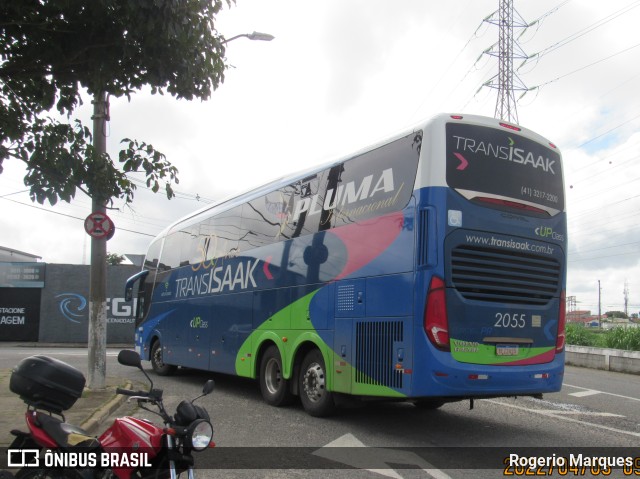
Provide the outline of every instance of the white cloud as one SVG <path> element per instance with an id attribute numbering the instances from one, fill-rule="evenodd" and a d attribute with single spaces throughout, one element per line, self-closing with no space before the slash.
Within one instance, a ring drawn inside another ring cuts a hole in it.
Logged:
<path id="1" fill-rule="evenodd" d="M 497 26 L 482 25 L 482 19 L 497 9 L 496 0 L 454 2 L 335 0 L 313 3 L 290 0 L 244 0 L 220 13 L 216 27 L 228 37 L 256 30 L 274 34 L 273 42 L 252 42 L 241 38 L 226 45 L 231 66 L 224 83 L 207 102 L 188 102 L 142 92 L 127 99 L 112 99 L 108 151 L 115 156 L 120 138 L 127 137 L 148 141 L 165 154 L 180 169 L 179 199 L 169 200 L 141 189 L 136 194 L 133 211 L 111 212 L 118 232 L 107 248 L 116 253 L 143 253 L 151 237 L 123 231 L 128 230 L 154 235 L 176 218 L 204 205 L 194 197 L 213 200 L 361 147 L 415 121 L 446 110 L 494 115 L 495 90 L 477 88 L 497 73 L 496 59 L 484 57 L 476 64 L 481 52 L 497 41 Z M 634 198 L 640 178 L 637 162 L 640 101 L 636 89 L 640 75 L 640 47 L 634 48 L 640 7 L 613 18 L 630 3 L 622 0 L 585 0 L 567 3 L 520 39 L 524 50 L 531 55 L 578 34 L 575 40 L 524 67 L 519 74 L 528 87 L 543 85 L 538 91 L 528 93 L 519 101 L 519 122 L 549 138 L 564 151 L 569 220 L 569 278 L 567 292 L 593 310 L 597 302 L 597 279 L 601 280 L 608 302 L 620 309 L 625 279 L 629 280 L 633 308 L 640 307 L 640 285 L 637 281 L 640 233 L 638 210 L 640 198 Z M 30 202 L 22 184 L 22 167 L 10 159 L 0 177 L 0 195 L 3 214 L 0 220 L 0 245 L 40 255 L 48 262 L 81 262 L 87 248 L 81 221 L 7 201 Z M 521 15 L 530 21 L 561 4 L 556 0 L 515 3 Z M 72 205 L 62 204 L 46 209 L 84 219 L 90 212 L 89 200 L 79 196 Z M 90 121 L 90 100 L 86 102 L 79 115 L 87 125 Z"/>

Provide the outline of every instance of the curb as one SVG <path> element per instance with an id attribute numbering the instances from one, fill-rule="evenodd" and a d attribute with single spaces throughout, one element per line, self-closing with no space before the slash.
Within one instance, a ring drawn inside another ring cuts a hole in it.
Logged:
<path id="1" fill-rule="evenodd" d="M 93 435 L 105 420 L 127 400 L 126 396 L 117 394 L 113 398 L 102 406 L 80 425 L 81 428 Z M 124 389 L 131 389 L 132 383 L 128 381 L 124 386 Z"/>
<path id="2" fill-rule="evenodd" d="M 566 364 L 587 368 L 604 370 L 638 375 L 640 372 L 640 352 L 603 348 L 581 346 L 567 345 L 565 360 Z"/>

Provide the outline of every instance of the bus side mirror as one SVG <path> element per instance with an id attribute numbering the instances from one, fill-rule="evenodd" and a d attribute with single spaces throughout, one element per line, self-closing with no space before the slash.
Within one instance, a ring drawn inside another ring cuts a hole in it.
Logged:
<path id="1" fill-rule="evenodd" d="M 125 301 L 131 301 L 133 297 L 133 287 L 136 282 L 145 278 L 149 274 L 149 270 L 143 270 L 138 273 L 132 276 L 126 281 L 125 286 L 125 294 L 124 292 Z"/>

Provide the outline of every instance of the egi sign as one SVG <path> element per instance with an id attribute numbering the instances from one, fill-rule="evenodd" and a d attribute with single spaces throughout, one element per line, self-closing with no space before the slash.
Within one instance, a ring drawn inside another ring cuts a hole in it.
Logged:
<path id="1" fill-rule="evenodd" d="M 87 300 L 83 295 L 75 293 L 62 293 L 55 296 L 58 301 L 58 308 L 63 317 L 73 323 L 86 323 L 88 315 L 88 304 Z M 122 296 L 118 298 L 107 298 L 107 323 L 134 323 L 137 299 L 136 298 L 131 302 L 126 302 Z"/>

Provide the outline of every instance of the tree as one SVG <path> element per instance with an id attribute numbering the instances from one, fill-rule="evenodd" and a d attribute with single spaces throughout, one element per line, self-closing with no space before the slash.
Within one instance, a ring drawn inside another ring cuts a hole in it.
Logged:
<path id="1" fill-rule="evenodd" d="M 133 200 L 135 186 L 126 175 L 139 171 L 145 173 L 147 185 L 156 193 L 163 183 L 168 198 L 173 197 L 172 182 L 178 182 L 177 169 L 168 162 L 163 154 L 147 143 L 126 139 L 116 162 L 106 153 L 105 124 L 109 120 L 108 96 L 128 96 L 147 85 L 153 93 L 168 93 L 177 98 L 206 100 L 224 79 L 224 39 L 214 28 L 214 17 L 228 0 L 21 0 L 0 3 L 0 174 L 4 160 L 13 159 L 24 162 L 27 170 L 25 181 L 33 201 L 55 204 L 58 200 L 71 201 L 79 190 L 92 197 L 92 211 L 103 213 L 114 198 L 122 198 L 128 203 Z M 97 389 L 104 388 L 106 373 L 106 239 L 93 238 L 91 246 L 91 270 L 89 334 L 89 387 Z M 71 115 L 82 102 L 83 91 L 93 97 L 94 111 L 93 133 L 78 120 L 71 121 Z M 70 121 L 65 122 L 46 114 L 54 109 Z"/>
<path id="2" fill-rule="evenodd" d="M 622 311 L 607 311 L 605 314 L 607 318 L 619 318 L 628 319 L 628 316 Z"/>
<path id="3" fill-rule="evenodd" d="M 61 115 L 71 115 L 81 103 L 83 90 L 96 98 L 105 93 L 117 97 L 130 95 L 144 86 L 150 86 L 152 93 L 169 93 L 178 98 L 207 99 L 224 78 L 224 38 L 215 31 L 213 21 L 223 4 L 223 0 L 146 0 L 128 1 L 106 0 L 23 0 L 15 2 L 3 2 L 0 6 L 0 174 L 4 160 L 12 158 L 25 162 L 27 170 L 25 184 L 29 187 L 32 200 L 54 204 L 60 199 L 70 201 L 79 190 L 106 203 L 115 197 L 132 201 L 135 187 L 126 174 L 142 170 L 147 178 L 147 185 L 157 192 L 163 181 L 168 198 L 174 195 L 170 184 L 177 179 L 177 170 L 152 146 L 142 142 L 125 140 L 125 148 L 118 154 L 119 166 L 108 155 L 95 153 L 90 131 L 77 120 L 67 123 L 43 114 L 55 108 Z"/>
<path id="4" fill-rule="evenodd" d="M 108 265 L 118 265 L 122 263 L 125 259 L 123 255 L 119 255 L 116 253 L 107 253 L 107 257 L 106 261 Z"/>

